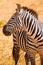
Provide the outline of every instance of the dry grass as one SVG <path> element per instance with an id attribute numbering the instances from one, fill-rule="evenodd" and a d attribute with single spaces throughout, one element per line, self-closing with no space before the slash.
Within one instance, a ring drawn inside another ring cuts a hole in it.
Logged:
<path id="1" fill-rule="evenodd" d="M 38 13 L 39 17 L 40 20 L 43 21 L 43 0 L 0 0 L 0 65 L 14 65 L 14 61 L 12 55 L 12 51 L 13 45 L 12 40 L 12 36 L 7 37 L 3 35 L 2 31 L 3 25 L 4 25 L 6 21 L 8 21 L 11 16 L 14 12 L 16 8 L 16 3 L 19 3 L 28 7 L 28 8 L 32 8 L 33 9 Z M 25 65 L 24 54 L 24 52 L 22 50 L 20 53 L 20 57 L 18 63 L 18 65 Z M 36 56 L 36 65 L 40 65 L 40 57 L 38 53 Z M 23 3 L 23 1 L 24 1 L 24 2 Z"/>
<path id="2" fill-rule="evenodd" d="M 3 35 L 2 30 L 2 28 L 0 28 L 0 65 L 14 65 L 14 61 L 12 55 L 13 42 L 12 44 L 13 40 L 12 42 L 12 36 L 7 37 Z M 25 54 L 22 50 L 20 53 L 20 57 L 18 63 L 18 65 L 25 65 L 25 61 L 24 56 Z M 37 64 L 40 65 L 39 60 L 40 57 L 38 57 L 39 55 L 37 53 L 36 60 L 37 62 L 38 60 Z M 8 38 L 9 38 L 9 39 L 8 40 Z"/>

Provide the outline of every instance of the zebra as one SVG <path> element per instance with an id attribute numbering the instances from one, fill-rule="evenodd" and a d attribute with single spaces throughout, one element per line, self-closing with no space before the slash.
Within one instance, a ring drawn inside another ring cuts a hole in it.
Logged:
<path id="1" fill-rule="evenodd" d="M 24 51 L 26 52 L 25 57 L 26 65 L 30 65 L 29 62 L 30 60 L 31 64 L 31 65 L 35 65 L 35 54 L 38 53 L 40 54 L 41 61 L 41 65 L 43 65 L 43 27 L 42 23 L 38 20 L 38 16 L 36 14 L 32 9 L 28 9 L 28 8 L 23 6 L 22 8 L 18 3 L 17 6 L 19 8 L 17 8 L 15 13 L 14 14 L 9 20 L 6 24 L 7 25 L 4 25 L 3 29 L 3 33 L 7 36 L 11 35 L 12 33 L 13 37 L 13 39 L 14 45 L 13 50 L 12 54 L 13 52 L 13 56 L 15 60 L 15 65 L 17 65 L 17 64 L 19 57 L 20 48 Z M 33 12 L 34 12 L 34 13 L 33 14 Z M 33 42 L 33 40 L 34 40 L 34 41 Z"/>

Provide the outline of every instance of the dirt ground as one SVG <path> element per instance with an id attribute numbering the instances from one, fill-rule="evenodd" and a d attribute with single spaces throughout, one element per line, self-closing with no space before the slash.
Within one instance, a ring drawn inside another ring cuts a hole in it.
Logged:
<path id="1" fill-rule="evenodd" d="M 14 61 L 12 55 L 13 42 L 12 41 L 12 36 L 7 37 L 3 35 L 5 34 L 2 33 L 3 26 L 9 19 L 15 11 L 16 7 L 17 2 L 18 3 L 22 5 L 23 6 L 27 6 L 27 7 L 32 9 L 36 11 L 38 15 L 40 21 L 43 22 L 43 0 L 0 0 L 0 22 L 3 21 L 1 22 L 5 21 L 5 23 L 0 26 L 0 65 L 14 65 Z M 24 54 L 25 54 L 22 50 L 20 53 L 20 57 L 18 63 L 18 65 L 25 65 Z M 36 65 L 40 65 L 40 58 L 39 54 L 36 54 L 36 60 L 35 58 L 36 64 Z"/>

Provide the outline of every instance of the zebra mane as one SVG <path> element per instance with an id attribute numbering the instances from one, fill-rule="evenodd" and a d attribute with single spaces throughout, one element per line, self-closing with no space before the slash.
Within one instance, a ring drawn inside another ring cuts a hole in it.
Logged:
<path id="1" fill-rule="evenodd" d="M 26 7 L 22 7 L 23 9 L 29 11 L 29 13 L 30 13 L 36 17 L 38 20 L 38 16 L 36 12 L 32 9 Z"/>
<path id="2" fill-rule="evenodd" d="M 29 8 L 25 6 L 22 7 L 20 4 L 17 4 L 17 8 L 16 11 L 20 11 L 22 9 L 29 11 L 30 14 L 31 12 L 31 16 L 32 15 L 36 18 L 38 19 L 38 14 L 37 14 L 35 10 L 34 12 L 34 10 Z"/>

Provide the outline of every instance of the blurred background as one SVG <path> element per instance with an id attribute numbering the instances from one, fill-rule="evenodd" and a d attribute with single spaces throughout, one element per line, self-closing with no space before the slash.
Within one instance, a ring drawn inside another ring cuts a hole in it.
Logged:
<path id="1" fill-rule="evenodd" d="M 40 21 L 43 22 L 43 0 L 0 0 L 0 65 L 14 65 L 14 61 L 12 55 L 13 42 L 12 41 L 12 36 L 7 37 L 3 35 L 5 34 L 2 33 L 2 29 L 4 25 L 5 23 L 6 25 L 6 23 L 15 11 L 16 7 L 16 4 L 21 4 L 23 6 L 27 6 L 27 7 L 32 9 L 36 11 L 38 15 Z M 20 55 L 19 62 L 18 60 L 18 65 L 25 65 L 24 54 L 24 53 L 21 49 Z M 40 58 L 39 54 L 36 54 L 36 60 L 35 58 L 36 64 L 36 65 L 40 65 Z"/>

